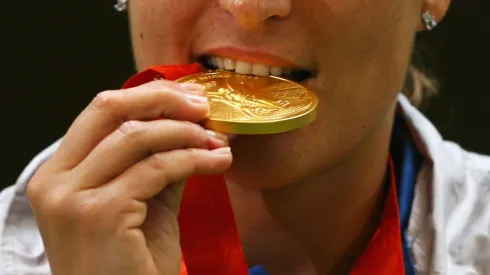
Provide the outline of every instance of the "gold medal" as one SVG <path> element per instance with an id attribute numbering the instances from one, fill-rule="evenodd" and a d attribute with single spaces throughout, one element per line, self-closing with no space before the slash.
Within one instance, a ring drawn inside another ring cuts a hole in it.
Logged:
<path id="1" fill-rule="evenodd" d="M 204 128 L 228 134 L 269 134 L 290 131 L 307 125 L 315 119 L 318 100 L 316 95 L 298 83 L 278 77 L 272 76 L 265 77 L 239 74 L 227 71 L 212 71 L 188 76 L 176 80 L 182 83 L 196 83 L 205 85 L 210 105 L 210 114 L 204 122 Z"/>

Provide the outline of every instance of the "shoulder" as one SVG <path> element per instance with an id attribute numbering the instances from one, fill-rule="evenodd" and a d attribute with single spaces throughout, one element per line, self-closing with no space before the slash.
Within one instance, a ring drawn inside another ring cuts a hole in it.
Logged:
<path id="1" fill-rule="evenodd" d="M 418 148 L 424 157 L 424 161 L 418 176 L 409 224 L 408 232 L 415 263 L 421 274 L 487 274 L 490 269 L 490 157 L 465 150 L 458 144 L 444 140 L 433 125 L 402 96 L 399 101 L 400 111 L 404 114 Z"/>
<path id="2" fill-rule="evenodd" d="M 464 151 L 463 154 L 467 167 L 469 174 L 467 175 L 469 179 L 475 178 L 477 181 L 482 181 L 490 185 L 490 156 L 483 155 L 471 152 Z"/>
<path id="3" fill-rule="evenodd" d="M 441 172 L 445 172 L 441 177 L 450 185 L 467 185 L 468 188 L 481 188 L 481 191 L 485 191 L 490 184 L 490 156 L 485 155 L 469 151 L 466 150 L 456 143 L 448 141 L 443 141 L 439 150 L 439 157 L 433 158 L 439 162 L 435 164 L 440 167 Z M 478 195 L 484 196 L 489 195 L 488 192 L 483 192 Z"/>
<path id="4" fill-rule="evenodd" d="M 38 230 L 36 222 L 32 213 L 26 193 L 26 188 L 29 181 L 39 167 L 52 156 L 60 144 L 61 140 L 59 140 L 40 153 L 32 160 L 19 177 L 15 184 L 5 189 L 0 192 L 0 274 L 5 275 L 25 275 L 29 274 L 46 275 L 51 274 L 48 262 L 45 254 L 42 240 Z"/>
<path id="5" fill-rule="evenodd" d="M 456 164 L 450 167 L 455 171 L 446 171 L 448 176 L 443 177 L 444 180 L 434 187 L 434 208 L 438 216 L 433 218 L 439 220 L 437 229 L 441 234 L 436 243 L 436 249 L 447 257 L 447 268 L 448 274 L 488 274 L 490 270 L 490 157 L 466 151 L 454 143 L 446 142 L 444 147 L 455 156 L 447 161 L 452 161 Z"/>
<path id="6" fill-rule="evenodd" d="M 484 210 L 488 211 L 488 222 L 490 222 L 490 157 L 488 156 L 468 151 L 460 147 L 459 145 L 452 142 L 445 141 L 442 148 L 446 151 L 439 160 L 441 169 L 440 172 L 439 181 L 435 183 L 434 190 L 439 190 L 441 195 L 440 199 L 445 201 L 445 208 L 448 213 L 453 213 L 459 216 L 461 209 L 465 212 L 471 211 L 471 215 L 478 214 L 484 213 L 475 213 Z M 469 222 L 474 222 L 473 217 L 467 217 Z M 487 223 L 487 231 L 490 231 L 490 223 Z M 434 194 L 435 198 L 438 198 L 438 194 Z"/>

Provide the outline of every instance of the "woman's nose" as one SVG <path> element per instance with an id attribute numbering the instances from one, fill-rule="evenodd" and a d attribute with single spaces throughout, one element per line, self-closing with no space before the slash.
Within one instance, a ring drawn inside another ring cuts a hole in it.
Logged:
<path id="1" fill-rule="evenodd" d="M 246 29 L 252 29 L 257 28 L 264 24 L 269 19 L 274 17 L 283 18 L 287 16 L 291 13 L 291 0 L 219 0 L 220 6 L 232 14 L 235 18 L 239 26 Z"/>

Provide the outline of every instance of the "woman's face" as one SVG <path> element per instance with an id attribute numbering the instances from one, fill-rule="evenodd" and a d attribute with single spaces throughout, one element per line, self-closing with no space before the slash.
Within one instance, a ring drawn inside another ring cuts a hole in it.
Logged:
<path id="1" fill-rule="evenodd" d="M 217 55 L 262 63 L 266 65 L 286 65 L 283 60 L 290 61 L 295 67 L 312 72 L 315 76 L 305 81 L 305 85 L 317 93 L 319 98 L 318 118 L 312 124 L 302 129 L 282 134 L 259 136 L 237 136 L 231 143 L 234 161 L 227 177 L 240 184 L 256 187 L 269 188 L 288 185 L 326 172 L 357 155 L 359 150 L 369 147 L 385 146 L 388 142 L 397 94 L 401 89 L 411 53 L 414 36 L 420 21 L 422 7 L 420 0 L 203 0 L 131 0 L 129 8 L 135 58 L 139 70 L 154 65 L 191 63 L 203 55 Z"/>

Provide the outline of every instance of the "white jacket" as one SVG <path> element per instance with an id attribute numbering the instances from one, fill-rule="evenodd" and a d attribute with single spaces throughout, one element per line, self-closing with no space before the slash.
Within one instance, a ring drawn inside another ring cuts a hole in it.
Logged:
<path id="1" fill-rule="evenodd" d="M 408 230 L 408 240 L 412 253 L 417 274 L 472 275 L 490 275 L 490 158 L 465 151 L 453 143 L 444 141 L 433 125 L 401 95 L 398 100 L 399 110 L 404 116 L 419 149 L 425 158 L 418 176 Z M 15 184 L 0 193 L 0 275 L 48 275 L 50 271 L 40 236 L 25 191 L 27 183 L 38 167 L 51 156 L 60 144 L 60 140 L 41 153 L 27 166 Z"/>

